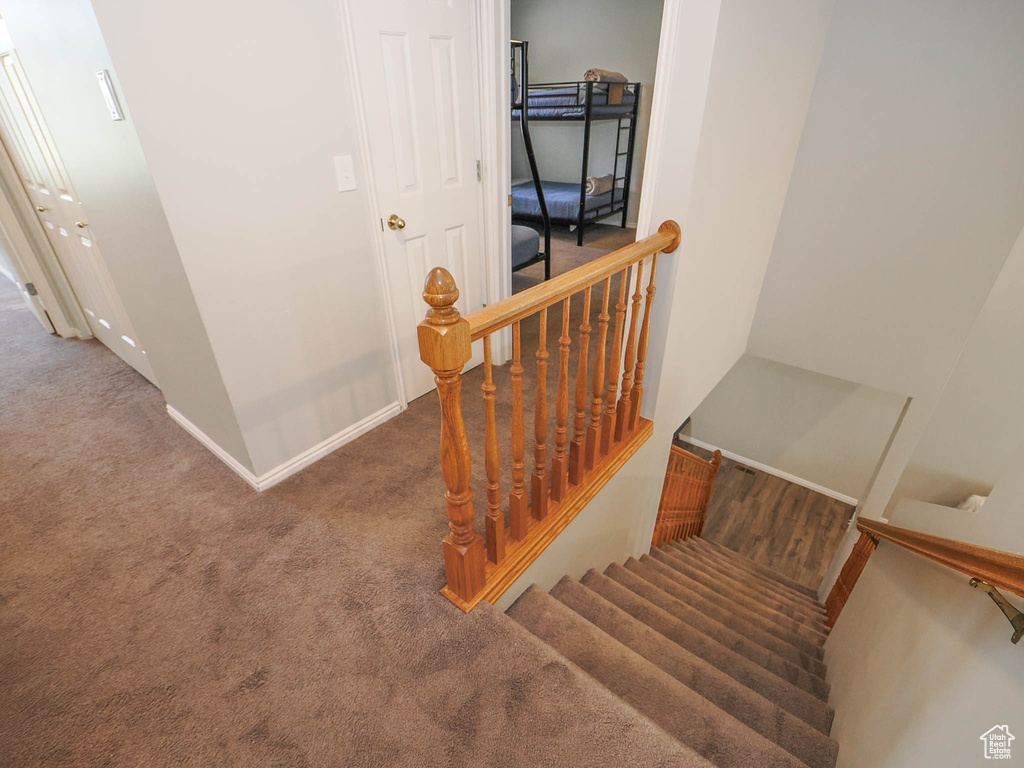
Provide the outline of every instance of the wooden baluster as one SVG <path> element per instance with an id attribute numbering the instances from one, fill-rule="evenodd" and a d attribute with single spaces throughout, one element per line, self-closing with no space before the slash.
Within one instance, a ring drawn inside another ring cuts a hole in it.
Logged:
<path id="1" fill-rule="evenodd" d="M 629 430 L 635 429 L 639 421 L 643 395 L 643 387 L 650 323 L 654 297 L 656 290 L 655 281 L 658 253 L 654 253 L 652 258 L 643 318 L 638 344 L 634 383 L 631 394 L 630 419 Z"/>
<path id="2" fill-rule="evenodd" d="M 577 486 L 582 480 L 584 471 L 586 422 L 588 350 L 591 327 L 589 323 L 592 287 L 587 287 L 584 294 L 583 321 L 580 327 L 580 347 L 576 383 L 574 427 L 574 437 L 570 444 L 569 465 L 569 482 Z"/>
<path id="3" fill-rule="evenodd" d="M 616 399 L 618 391 L 619 373 L 619 368 L 621 364 L 622 344 L 625 331 L 624 317 L 627 306 L 626 299 L 629 281 L 630 268 L 626 268 L 620 274 L 619 296 L 616 305 L 615 326 L 612 343 L 612 349 L 608 367 L 608 377 L 606 393 L 606 401 L 601 430 L 601 456 L 607 455 L 612 447 L 615 430 L 616 410 Z"/>
<path id="4" fill-rule="evenodd" d="M 442 470 L 446 487 L 446 510 L 449 521 L 449 532 L 443 541 L 443 548 L 448 594 L 458 600 L 469 601 L 485 586 L 485 553 L 483 541 L 474 528 L 471 480 L 471 456 L 461 408 L 462 368 L 471 357 L 470 326 L 454 306 L 459 294 L 455 281 L 449 272 L 441 268 L 434 268 L 427 276 L 422 296 L 430 308 L 417 330 L 421 358 L 434 372 L 441 408 L 441 428 L 440 447 Z"/>
<path id="5" fill-rule="evenodd" d="M 556 410 L 555 454 L 552 460 L 551 475 L 551 498 L 557 502 L 564 498 L 568 487 L 568 466 L 566 452 L 566 444 L 568 417 L 568 383 L 569 355 L 571 339 L 569 334 L 570 298 L 566 297 L 563 302 L 562 311 L 562 331 L 559 340 L 559 371 L 557 389 Z"/>
<path id="6" fill-rule="evenodd" d="M 593 468 L 599 456 L 599 445 L 601 437 L 601 421 L 605 365 L 605 350 L 609 316 L 608 309 L 611 286 L 611 276 L 605 279 L 602 307 L 598 320 L 598 343 L 593 382 L 593 395 L 591 403 L 591 419 L 588 428 L 585 461 L 585 467 L 588 471 Z"/>
<path id="7" fill-rule="evenodd" d="M 486 543 L 488 559 L 495 564 L 501 563 L 505 554 L 505 521 L 501 506 L 501 496 L 499 475 L 500 467 L 500 457 L 495 414 L 495 396 L 496 388 L 492 376 L 492 364 L 491 335 L 483 337 L 485 379 L 482 388 L 485 405 L 485 460 L 487 479 L 487 492 L 488 510 L 486 520 Z"/>
<path id="8" fill-rule="evenodd" d="M 513 409 L 511 443 L 512 457 L 512 488 L 510 494 L 510 535 L 513 540 L 520 541 L 527 535 L 529 510 L 525 488 L 525 429 L 523 411 L 522 386 L 522 375 L 524 370 L 521 364 L 520 322 L 513 322 L 513 360 L 511 368 L 511 374 L 513 397 Z"/>
<path id="9" fill-rule="evenodd" d="M 547 307 L 539 310 L 539 332 L 538 349 L 536 355 L 537 360 L 538 380 L 535 416 L 535 428 L 534 471 L 532 476 L 531 499 L 532 514 L 535 519 L 542 520 L 546 517 L 548 509 L 548 484 L 547 461 L 547 411 L 546 380 L 547 362 L 549 355 L 546 348 L 547 316 Z"/>
<path id="10" fill-rule="evenodd" d="M 643 260 L 636 264 L 635 281 L 636 286 L 632 299 L 632 306 L 622 378 L 621 393 L 617 408 L 615 432 L 615 439 L 618 443 L 629 432 L 631 393 L 634 369 L 636 361 L 636 339 L 642 294 Z"/>

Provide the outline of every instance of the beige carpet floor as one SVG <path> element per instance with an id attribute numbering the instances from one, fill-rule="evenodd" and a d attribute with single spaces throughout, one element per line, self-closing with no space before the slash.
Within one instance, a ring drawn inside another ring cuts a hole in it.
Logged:
<path id="1" fill-rule="evenodd" d="M 437 450 L 438 406 L 433 394 L 418 399 L 405 413 L 265 493 L 257 494 L 167 417 L 161 394 L 96 341 L 63 340 L 43 333 L 10 284 L 0 278 L 0 764 L 7 766 L 672 766 L 683 753 L 675 741 L 518 625 L 485 605 L 467 616 L 437 594 L 443 583 L 440 541 L 446 530 Z M 466 407 L 471 429 L 480 433 L 481 408 Z M 466 392 L 479 392 L 479 370 L 467 376 Z M 498 406 L 508 414 L 507 387 L 502 379 Z"/>

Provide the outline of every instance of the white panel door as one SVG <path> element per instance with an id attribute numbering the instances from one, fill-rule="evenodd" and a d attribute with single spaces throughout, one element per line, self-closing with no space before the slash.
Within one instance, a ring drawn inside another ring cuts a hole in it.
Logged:
<path id="1" fill-rule="evenodd" d="M 479 139 L 476 118 L 470 0 L 348 0 L 355 49 L 358 81 L 368 129 L 377 211 L 383 232 L 387 268 L 407 400 L 434 389 L 432 374 L 419 359 L 416 328 L 428 309 L 421 296 L 425 277 L 432 267 L 443 266 L 454 275 L 460 291 L 457 307 L 464 315 L 483 306 L 484 276 L 477 169 Z M 405 221 L 404 229 L 389 229 L 384 223 L 393 213 Z M 467 368 L 482 362 L 481 345 L 474 345 L 475 356 Z"/>
<path id="2" fill-rule="evenodd" d="M 9 51 L 0 56 L 0 135 L 80 305 L 84 310 L 93 335 L 150 381 L 155 381 L 152 370 L 116 290 L 89 226 L 84 207 L 75 192 L 16 55 Z"/>

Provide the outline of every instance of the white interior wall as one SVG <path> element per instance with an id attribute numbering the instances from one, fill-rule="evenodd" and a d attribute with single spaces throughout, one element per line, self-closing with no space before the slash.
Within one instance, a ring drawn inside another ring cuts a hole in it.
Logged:
<path id="1" fill-rule="evenodd" d="M 370 231 L 379 224 L 366 196 L 364 168 L 360 167 L 352 90 L 342 43 L 340 8 L 336 0 L 297 0 L 288 4 L 259 0 L 241 6 L 233 0 L 184 0 L 175 4 L 139 4 L 125 0 L 95 0 L 94 6 L 122 82 L 155 182 L 258 476 L 398 402 L 382 292 Z M 358 190 L 338 193 L 332 157 L 354 156 Z"/>
<path id="2" fill-rule="evenodd" d="M 744 457 L 856 499 L 862 498 L 905 402 L 905 397 L 745 354 L 694 411 L 684 434 Z"/>
<path id="3" fill-rule="evenodd" d="M 0 0 L 0 9 L 33 90 L 74 185 L 87 210 L 90 227 L 103 252 L 110 273 L 167 400 L 239 462 L 251 469 L 249 456 L 205 329 L 144 156 L 128 100 L 122 98 L 126 121 L 112 122 L 93 73 L 108 68 L 120 94 L 120 86 L 89 0 L 56 0 L 42 4 L 28 0 Z M 133 5 L 124 15 L 134 19 L 140 11 Z M 173 59 L 183 58 L 179 49 Z"/>
<path id="4" fill-rule="evenodd" d="M 831 3 L 805 0 L 700 0 L 671 6 L 662 35 L 661 53 L 673 72 L 654 108 L 664 110 L 666 133 L 662 140 L 652 135 L 651 157 L 659 156 L 659 185 L 645 194 L 652 230 L 669 217 L 681 223 L 684 238 L 678 251 L 660 258 L 645 384 L 644 416 L 655 420 L 654 436 L 497 603 L 503 609 L 533 582 L 547 589 L 566 573 L 576 576 L 648 550 L 673 432 L 743 354 L 773 236 L 782 206 L 831 10 Z M 676 38 L 674 50 L 664 44 L 668 29 Z"/>
<path id="5" fill-rule="evenodd" d="M 954 507 L 970 493 L 987 495 L 1015 452 L 1024 432 L 1024 349 L 1021 342 L 1024 337 L 1024 236 L 1022 231 L 994 285 L 926 428 L 903 473 L 887 509 L 892 509 L 901 498 L 916 499 Z"/>
<path id="6" fill-rule="evenodd" d="M 970 6 L 951 0 L 914 0 L 896 5 L 878 0 L 839 0 L 834 11 L 791 182 L 748 344 L 750 354 L 910 396 L 908 407 L 858 512 L 869 517 L 882 516 L 927 425 L 982 306 L 1024 223 L 1024 146 L 1019 141 L 1024 119 L 1024 59 L 1018 55 L 1024 8 L 1010 0 Z M 858 535 L 851 527 L 822 582 L 821 596 L 830 589 Z"/>
<path id="7" fill-rule="evenodd" d="M 1024 224 L 1024 99 L 1024 58 L 1019 54 L 1024 6 L 1010 0 L 979 5 L 950 0 L 838 0 L 749 343 L 749 353 L 915 398 L 942 386 L 1001 267 Z"/>
<path id="8" fill-rule="evenodd" d="M 995 725 L 1008 723 L 1011 731 L 1021 738 L 1016 721 L 1024 691 L 1024 667 L 1020 663 L 1020 649 L 1010 643 L 1011 626 L 986 594 L 968 587 L 968 577 L 883 541 L 872 555 L 825 646 L 835 717 L 831 736 L 840 742 L 838 768 L 912 768 L 941 765 L 983 765 L 981 735 Z M 922 531 L 1019 554 L 1024 553 L 1024 529 L 1019 524 L 1020 509 L 1024 501 L 1024 449 L 1013 457 L 979 514 L 917 515 Z M 1021 607 L 1021 600 L 1010 595 L 1011 601 Z"/>
<path id="9" fill-rule="evenodd" d="M 530 79 L 533 83 L 581 80 L 586 69 L 599 68 L 622 72 L 632 82 L 642 82 L 640 111 L 627 221 L 635 224 L 637 217 L 654 85 L 663 0 L 636 0 L 627 4 L 610 0 L 563 0 L 555 4 L 544 0 L 511 0 L 511 30 L 513 38 L 529 41 Z M 531 132 L 538 164 L 543 180 L 579 182 L 582 158 L 583 123 L 557 123 L 531 122 Z M 613 172 L 616 123 L 595 121 L 592 126 L 590 176 Z M 531 178 L 517 122 L 512 131 L 513 178 Z"/>

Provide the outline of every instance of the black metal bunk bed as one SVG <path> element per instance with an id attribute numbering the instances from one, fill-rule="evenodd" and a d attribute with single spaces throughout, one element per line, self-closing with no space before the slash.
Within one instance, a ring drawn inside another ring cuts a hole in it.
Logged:
<path id="1" fill-rule="evenodd" d="M 512 189 L 512 214 L 514 219 L 543 220 L 547 229 L 552 221 L 577 225 L 577 245 L 583 245 L 585 225 L 621 212 L 621 226 L 626 227 L 630 186 L 641 95 L 641 83 L 587 81 L 531 84 L 528 78 L 526 42 L 513 42 L 512 120 L 520 120 L 533 181 L 515 185 Z M 584 128 L 580 184 L 540 180 L 532 144 L 529 140 L 529 122 L 583 122 Z M 586 195 L 586 185 L 589 174 L 592 127 L 595 122 L 617 121 L 611 190 L 597 195 Z M 520 78 L 518 88 L 515 76 L 515 51 L 521 50 Z M 626 134 L 623 150 L 623 130 Z"/>
<path id="2" fill-rule="evenodd" d="M 512 87 L 511 98 L 513 111 L 517 110 L 522 114 L 521 131 L 527 154 L 533 180 L 536 205 L 536 214 L 530 218 L 539 218 L 543 224 L 544 249 L 541 251 L 533 230 L 513 225 L 513 273 L 543 260 L 545 267 L 545 280 L 550 279 L 551 223 L 537 166 L 529 129 L 530 115 L 530 105 L 521 100 L 517 101 L 519 91 L 525 93 L 527 89 L 518 89 L 516 75 L 519 71 L 521 82 L 528 83 L 528 43 L 523 41 L 511 41 L 511 81 Z M 517 249 L 526 248 L 526 253 L 517 256 Z M 536 253 L 531 255 L 531 251 L 536 249 Z M 513 217 L 515 212 L 513 204 Z"/>

